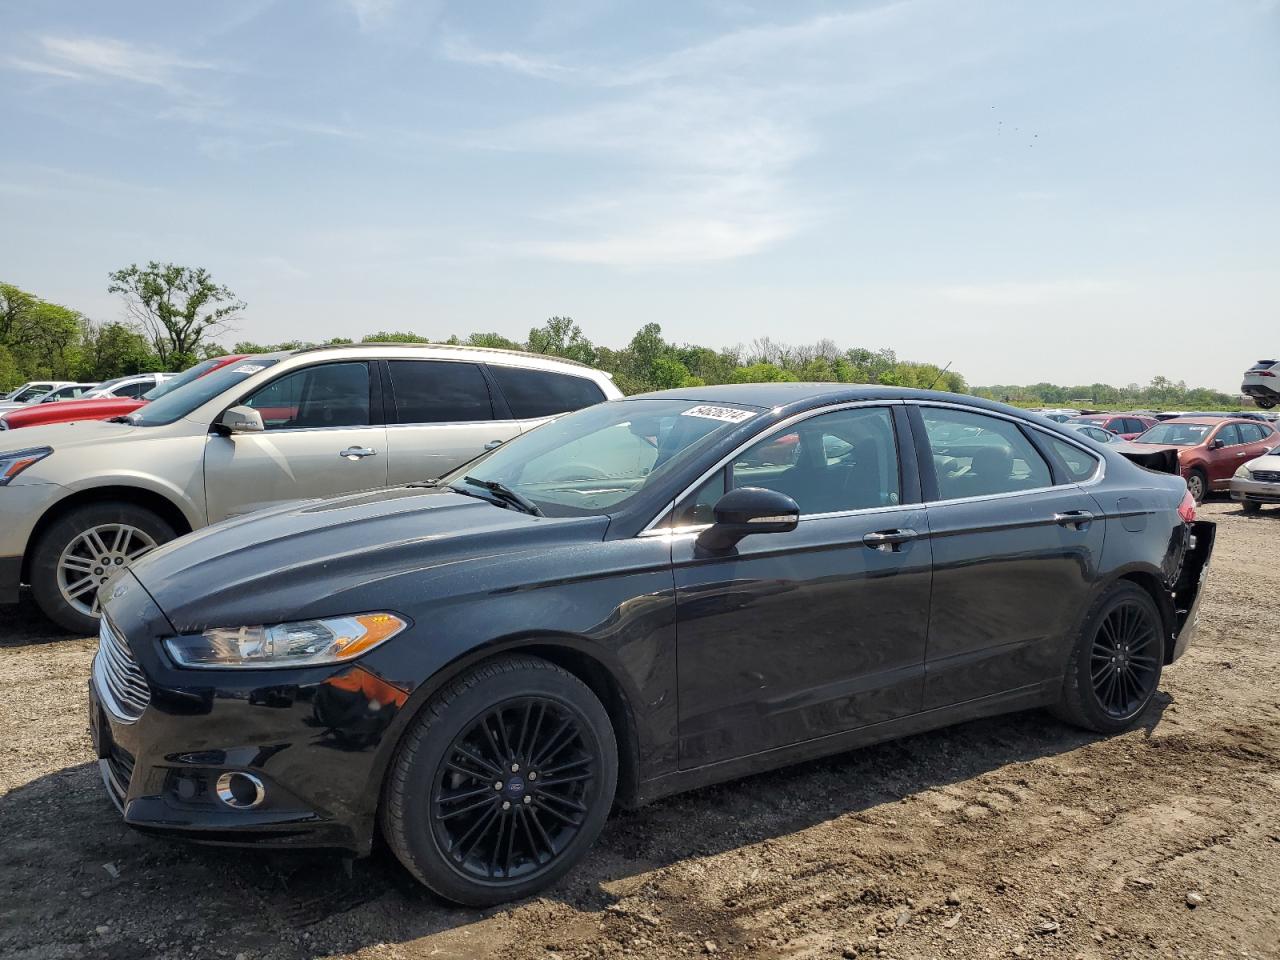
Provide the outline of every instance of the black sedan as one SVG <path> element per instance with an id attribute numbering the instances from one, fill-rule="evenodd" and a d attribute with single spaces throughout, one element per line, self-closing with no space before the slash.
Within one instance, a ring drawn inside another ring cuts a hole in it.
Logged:
<path id="1" fill-rule="evenodd" d="M 670 391 L 592 406 L 525 434 L 442 479 L 266 511 L 209 527 L 158 549 L 102 587 L 103 626 L 91 684 L 92 726 L 106 786 L 130 826 L 217 843 L 335 847 L 366 855 L 379 828 L 405 867 L 444 898 L 478 906 L 527 895 L 552 883 L 586 853 L 615 801 L 631 806 L 685 789 L 976 717 L 1044 705 L 1087 729 L 1114 734 L 1135 722 L 1190 639 L 1215 528 L 1197 520 L 1182 478 L 1148 471 L 1050 421 L 972 397 L 890 388 L 816 384 L 759 384 Z"/>

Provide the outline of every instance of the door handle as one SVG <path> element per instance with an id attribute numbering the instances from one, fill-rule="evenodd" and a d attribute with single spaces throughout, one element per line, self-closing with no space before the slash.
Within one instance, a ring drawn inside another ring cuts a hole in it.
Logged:
<path id="1" fill-rule="evenodd" d="M 874 549 L 886 552 L 897 552 L 902 544 L 912 541 L 918 536 L 916 531 L 906 528 L 899 528 L 890 530 L 871 532 L 864 535 L 862 539 L 864 544 Z"/>
<path id="2" fill-rule="evenodd" d="M 1083 529 L 1094 519 L 1094 515 L 1090 512 L 1085 510 L 1073 510 L 1054 514 L 1053 518 L 1055 523 L 1062 526 L 1071 526 L 1077 529 Z"/>
<path id="3" fill-rule="evenodd" d="M 339 451 L 339 456 L 353 462 L 367 457 L 376 455 L 376 451 L 373 448 L 352 446 L 343 451 Z"/>
<path id="4" fill-rule="evenodd" d="M 486 452 L 495 449 L 505 442 L 502 440 L 492 440 L 484 444 L 483 448 Z"/>

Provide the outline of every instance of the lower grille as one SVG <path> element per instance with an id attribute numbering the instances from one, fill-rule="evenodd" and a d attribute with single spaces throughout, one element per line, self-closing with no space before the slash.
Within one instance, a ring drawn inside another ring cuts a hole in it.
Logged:
<path id="1" fill-rule="evenodd" d="M 1280 482 L 1280 471 L 1260 470 L 1251 471 L 1253 479 L 1265 482 Z"/>
<path id="2" fill-rule="evenodd" d="M 117 635 L 104 615 L 100 620 L 99 647 L 93 665 L 94 679 L 105 706 L 118 720 L 132 722 L 139 718 L 150 702 L 150 692 L 144 675 L 123 639 Z"/>

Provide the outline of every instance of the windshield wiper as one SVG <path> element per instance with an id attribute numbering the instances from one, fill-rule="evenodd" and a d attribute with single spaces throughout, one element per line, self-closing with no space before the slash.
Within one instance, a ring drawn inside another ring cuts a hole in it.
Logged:
<path id="1" fill-rule="evenodd" d="M 492 493 L 502 501 L 521 510 L 526 513 L 535 516 L 543 516 L 542 511 L 531 501 L 499 481 L 485 480 L 467 475 L 462 478 L 463 482 L 484 488 Z"/>

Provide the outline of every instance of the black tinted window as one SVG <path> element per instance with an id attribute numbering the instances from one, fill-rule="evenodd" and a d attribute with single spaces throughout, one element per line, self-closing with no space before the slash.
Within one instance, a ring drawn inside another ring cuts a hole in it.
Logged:
<path id="1" fill-rule="evenodd" d="M 259 411 L 268 430 L 277 429 L 358 426 L 370 424 L 368 365 L 362 361 L 318 365 L 288 374 L 262 388 L 243 403 Z"/>
<path id="2" fill-rule="evenodd" d="M 576 410 L 601 402 L 604 398 L 603 392 L 591 381 L 585 378 L 539 370 L 491 365 L 489 370 L 497 382 L 515 418 L 526 419 L 545 417 Z"/>
<path id="3" fill-rule="evenodd" d="M 397 417 L 399 423 L 446 423 L 493 420 L 493 410 L 487 383 L 478 366 L 474 364 L 444 361 L 391 360 L 389 365 Z"/>
<path id="4" fill-rule="evenodd" d="M 119 397 L 137 398 L 152 388 L 155 383 L 144 381 L 123 385 L 115 390 L 114 394 Z"/>
<path id="5" fill-rule="evenodd" d="M 994 417 L 964 411 L 924 407 L 921 411 L 932 452 L 940 499 L 955 499 L 1042 488 L 1052 485 L 1051 474 L 1047 463 L 1015 423 Z"/>

